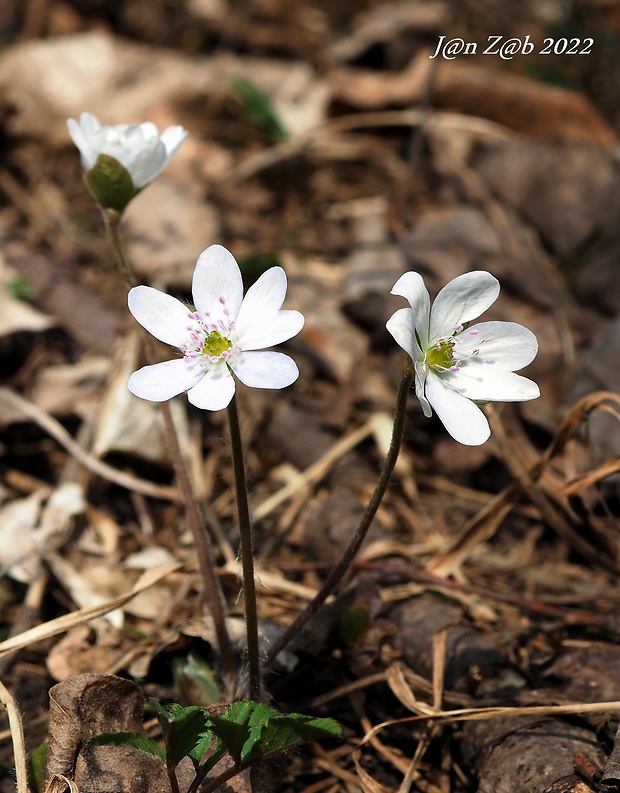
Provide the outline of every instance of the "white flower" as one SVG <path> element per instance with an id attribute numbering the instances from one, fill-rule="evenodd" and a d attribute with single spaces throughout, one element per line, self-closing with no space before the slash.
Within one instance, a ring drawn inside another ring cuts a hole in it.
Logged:
<path id="1" fill-rule="evenodd" d="M 387 323 L 387 328 L 396 341 L 413 358 L 415 374 L 415 390 L 426 417 L 430 417 L 434 409 L 451 436 L 462 444 L 477 445 L 484 443 L 491 434 L 487 419 L 475 403 L 486 403 L 492 401 L 523 401 L 533 399 L 541 395 L 535 382 L 514 373 L 534 360 L 539 347 L 535 335 L 517 323 L 495 321 L 466 325 L 482 313 L 497 299 L 500 289 L 498 280 L 486 271 L 474 271 L 455 278 L 440 291 L 431 309 L 429 295 L 421 276 L 415 272 L 404 273 L 390 292 L 406 298 L 411 307 L 398 310 Z"/>
<path id="2" fill-rule="evenodd" d="M 96 165 L 100 155 L 107 155 L 121 164 L 129 174 L 136 192 L 151 182 L 159 175 L 181 146 L 188 134 L 182 127 L 177 125 L 168 127 L 160 136 L 156 126 L 150 122 L 128 125 L 102 126 L 94 115 L 85 112 L 80 115 L 80 124 L 70 117 L 67 122 L 69 134 L 80 152 L 83 166 L 87 172 L 92 170 Z"/>
<path id="3" fill-rule="evenodd" d="M 130 290 L 128 300 L 129 309 L 138 322 L 156 338 L 181 350 L 182 357 L 142 368 L 130 376 L 128 387 L 133 394 L 146 400 L 164 401 L 187 390 L 189 402 L 200 408 L 216 411 L 225 408 L 232 399 L 235 389 L 233 374 L 248 387 L 283 389 L 296 380 L 299 373 L 295 362 L 285 354 L 262 349 L 282 342 L 296 335 L 304 325 L 304 316 L 298 311 L 280 309 L 285 297 L 287 282 L 283 268 L 271 267 L 251 286 L 244 298 L 241 272 L 232 254 L 221 245 L 213 245 L 200 254 L 194 274 L 192 287 L 195 309 L 191 309 L 173 297 L 148 286 L 139 286 Z"/>

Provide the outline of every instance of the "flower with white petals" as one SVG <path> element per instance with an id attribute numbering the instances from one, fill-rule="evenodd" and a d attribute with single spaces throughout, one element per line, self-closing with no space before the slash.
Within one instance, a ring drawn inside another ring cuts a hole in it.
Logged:
<path id="1" fill-rule="evenodd" d="M 462 444 L 477 445 L 484 443 L 491 434 L 487 420 L 477 405 L 493 401 L 523 401 L 533 399 L 541 395 L 535 382 L 514 373 L 534 360 L 538 350 L 537 339 L 531 331 L 517 323 L 496 321 L 467 325 L 490 307 L 499 295 L 500 287 L 496 278 L 486 271 L 474 271 L 455 278 L 440 291 L 431 308 L 429 294 L 420 275 L 415 272 L 405 273 L 397 282 L 390 293 L 406 298 L 411 307 L 398 310 L 387 323 L 388 331 L 413 360 L 415 373 L 415 390 L 426 417 L 431 417 L 433 408 L 451 436 Z"/>
<path id="2" fill-rule="evenodd" d="M 67 120 L 68 131 L 79 151 L 89 187 L 104 209 L 113 209 L 121 213 L 131 198 L 160 174 L 181 146 L 188 134 L 180 125 L 170 126 L 160 135 L 155 125 L 150 122 L 129 125 L 103 126 L 93 114 L 85 112 L 80 115 L 79 125 L 73 118 Z"/>
<path id="3" fill-rule="evenodd" d="M 128 300 L 129 309 L 137 321 L 156 338 L 179 349 L 183 357 L 144 367 L 131 375 L 128 384 L 129 390 L 137 396 L 150 401 L 164 401 L 187 390 L 189 402 L 200 408 L 216 411 L 227 407 L 234 394 L 236 384 L 232 374 L 247 386 L 259 388 L 280 389 L 292 384 L 299 375 L 296 363 L 284 353 L 262 349 L 280 343 L 296 335 L 304 325 L 304 316 L 296 310 L 280 310 L 286 294 L 287 281 L 283 268 L 271 267 L 250 287 L 244 297 L 242 278 L 238 264 L 230 252 L 220 245 L 212 245 L 199 256 L 192 283 L 194 308 L 190 308 L 171 296 L 147 286 L 139 286 L 130 290 Z"/>

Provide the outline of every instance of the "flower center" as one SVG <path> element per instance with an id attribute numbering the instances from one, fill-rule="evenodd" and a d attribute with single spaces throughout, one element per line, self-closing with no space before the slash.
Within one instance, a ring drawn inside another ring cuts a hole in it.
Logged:
<path id="1" fill-rule="evenodd" d="M 441 340 L 431 349 L 427 351 L 426 360 L 429 366 L 437 367 L 443 369 L 450 369 L 454 362 L 454 352 L 455 342 L 448 340 Z"/>
<path id="2" fill-rule="evenodd" d="M 215 329 L 203 338 L 201 352 L 210 357 L 220 357 L 232 347 L 231 341 Z"/>
<path id="3" fill-rule="evenodd" d="M 193 322 L 187 328 L 189 336 L 187 343 L 180 348 L 186 358 L 191 361 L 202 359 L 201 366 L 206 366 L 217 363 L 222 360 L 227 361 L 232 359 L 235 353 L 241 349 L 236 341 L 235 322 L 228 319 L 228 311 L 224 310 L 225 320 L 220 320 L 216 323 L 212 321 L 208 314 L 203 317 L 195 310 L 188 312 L 188 319 Z"/>

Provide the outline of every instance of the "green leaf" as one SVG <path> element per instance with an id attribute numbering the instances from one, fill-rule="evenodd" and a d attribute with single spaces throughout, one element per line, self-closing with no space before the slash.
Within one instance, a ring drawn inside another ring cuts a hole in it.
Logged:
<path id="1" fill-rule="evenodd" d="M 190 758 L 195 765 L 199 764 L 203 756 L 212 744 L 214 739 L 214 735 L 212 731 L 208 730 L 200 734 L 199 738 L 193 749 L 187 753 Z"/>
<path id="2" fill-rule="evenodd" d="M 268 136 L 271 142 L 276 143 L 290 139 L 290 134 L 281 121 L 269 97 L 253 82 L 243 77 L 234 76 L 231 82 L 244 103 L 251 120 L 262 127 Z"/>
<path id="3" fill-rule="evenodd" d="M 152 697 L 148 699 L 150 707 L 154 710 L 161 730 L 164 737 L 166 739 L 169 731 L 170 715 L 168 711 L 159 701 Z"/>
<path id="4" fill-rule="evenodd" d="M 221 691 L 212 668 L 197 654 L 190 652 L 186 657 L 173 660 L 173 673 L 176 686 L 183 694 L 183 700 L 192 704 L 203 706 L 214 704 L 221 700 Z"/>
<path id="5" fill-rule="evenodd" d="M 168 768 L 174 768 L 186 756 L 190 756 L 193 761 L 199 761 L 213 739 L 213 735 L 210 731 L 211 719 L 207 711 L 197 706 L 184 707 L 173 703 L 170 707 L 170 718 L 168 724 L 168 733 L 166 737 L 166 753 Z"/>
<path id="6" fill-rule="evenodd" d="M 336 737 L 342 735 L 342 728 L 336 721 L 326 718 L 316 718 L 299 714 L 284 715 L 279 713 L 260 726 L 260 732 L 254 733 L 243 748 L 242 761 L 246 761 L 262 755 L 263 756 L 307 742 L 330 737 Z"/>
<path id="7" fill-rule="evenodd" d="M 313 740 L 341 735 L 342 729 L 338 723 L 331 719 L 316 718 L 299 714 L 284 714 L 262 703 L 249 701 L 233 703 L 222 716 L 212 716 L 213 731 L 226 747 L 237 764 L 242 763 L 262 755 L 270 754 Z"/>
<path id="8" fill-rule="evenodd" d="M 131 748 L 156 757 L 165 763 L 166 757 L 165 750 L 161 747 L 152 739 L 142 734 L 127 732 L 121 732 L 117 733 L 104 733 L 87 740 L 87 746 L 110 745 L 122 746 L 127 748 Z"/>
<path id="9" fill-rule="evenodd" d="M 39 793 L 43 793 L 45 789 L 46 770 L 46 766 L 48 750 L 48 744 L 43 742 L 28 758 L 28 777 L 30 785 Z"/>
<path id="10" fill-rule="evenodd" d="M 242 750 L 249 734 L 249 719 L 253 708 L 257 703 L 240 701 L 231 704 L 222 716 L 211 715 L 212 729 L 233 759 L 238 765 L 241 761 Z"/>
<path id="11" fill-rule="evenodd" d="M 7 286 L 9 293 L 15 298 L 22 301 L 28 301 L 32 299 L 34 291 L 32 285 L 28 279 L 20 274 L 8 280 Z"/>

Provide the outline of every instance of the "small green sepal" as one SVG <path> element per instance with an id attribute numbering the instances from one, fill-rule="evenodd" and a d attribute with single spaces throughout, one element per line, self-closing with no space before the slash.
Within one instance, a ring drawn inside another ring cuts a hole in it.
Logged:
<path id="1" fill-rule="evenodd" d="M 94 167 L 85 174 L 85 180 L 89 189 L 103 210 L 107 212 L 111 211 L 122 214 L 128 204 L 138 191 L 135 188 L 131 176 L 125 167 L 113 157 L 104 154 L 100 154 Z"/>

